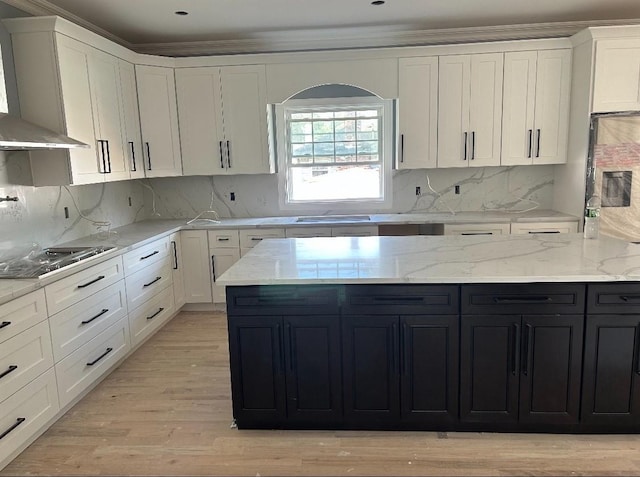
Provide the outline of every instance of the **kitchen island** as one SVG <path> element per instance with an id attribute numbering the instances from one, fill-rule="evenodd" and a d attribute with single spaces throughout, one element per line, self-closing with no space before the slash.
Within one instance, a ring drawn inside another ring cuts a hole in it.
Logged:
<path id="1" fill-rule="evenodd" d="M 226 283 L 234 416 L 240 428 L 420 429 L 561 432 L 637 432 L 640 428 L 640 284 L 640 246 L 606 238 L 587 240 L 572 234 L 560 235 L 445 237 L 391 237 L 276 239 L 263 242 L 220 277 Z"/>

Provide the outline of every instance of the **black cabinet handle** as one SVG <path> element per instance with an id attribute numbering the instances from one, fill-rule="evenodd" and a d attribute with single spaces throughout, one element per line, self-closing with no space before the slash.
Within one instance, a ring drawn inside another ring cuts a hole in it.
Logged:
<path id="1" fill-rule="evenodd" d="M 228 139 L 226 142 L 226 151 L 228 168 L 230 169 L 231 167 L 230 154 L 231 156 L 230 147 L 230 142 Z"/>
<path id="2" fill-rule="evenodd" d="M 172 244 L 174 256 L 174 264 L 173 268 L 174 270 L 178 270 L 178 263 L 177 250 L 177 246 L 176 241 L 171 241 Z"/>
<path id="3" fill-rule="evenodd" d="M 107 155 L 108 171 L 106 172 L 110 173 L 112 172 L 110 158 L 110 151 L 109 142 L 110 141 L 106 140 L 106 149 Z"/>
<path id="4" fill-rule="evenodd" d="M 131 152 L 132 166 L 131 172 L 132 171 L 133 172 L 137 171 L 136 161 L 135 156 L 135 146 L 133 141 L 129 141 L 128 143 L 130 147 Z"/>
<path id="5" fill-rule="evenodd" d="M 109 309 L 102 309 L 101 312 L 100 312 L 91 318 L 87 320 L 81 322 L 82 325 L 85 325 L 90 323 L 103 315 L 109 311 Z"/>
<path id="6" fill-rule="evenodd" d="M 401 134 L 400 141 L 400 163 L 403 163 L 404 161 L 404 134 Z"/>
<path id="7" fill-rule="evenodd" d="M 467 236 L 484 235 L 493 235 L 493 233 L 491 232 L 464 232 L 459 235 Z"/>
<path id="8" fill-rule="evenodd" d="M 105 174 L 107 173 L 106 159 L 104 143 L 106 141 L 102 140 L 97 140 L 97 143 L 100 149 L 100 156 L 102 163 L 102 170 L 99 170 L 100 173 Z M 100 169 L 99 164 L 100 166 L 100 159 L 98 163 L 98 168 Z"/>
<path id="9" fill-rule="evenodd" d="M 541 130 L 539 129 L 537 129 L 537 136 L 536 153 L 536 157 L 540 157 L 540 150 L 541 134 Z"/>
<path id="10" fill-rule="evenodd" d="M 162 279 L 162 277 L 161 276 L 157 276 L 155 279 L 150 282 L 143 285 L 143 288 L 146 287 L 150 286 L 155 283 Z"/>
<path id="11" fill-rule="evenodd" d="M 87 287 L 105 278 L 105 276 L 104 275 L 100 275 L 95 279 L 82 285 L 78 285 L 77 287 L 78 289 L 82 289 Z"/>
<path id="12" fill-rule="evenodd" d="M 2 321 L 4 322 L 0 323 L 0 329 L 4 328 L 12 324 L 11 323 L 10 321 Z"/>
<path id="13" fill-rule="evenodd" d="M 512 326 L 512 333 L 511 354 L 512 352 L 511 359 L 511 367 L 512 375 L 516 376 L 517 372 L 517 367 L 518 369 L 517 363 L 519 347 L 520 336 L 519 335 L 520 330 L 519 329 L 519 325 L 514 323 Z"/>
<path id="14" fill-rule="evenodd" d="M 8 375 L 17 369 L 19 367 L 16 365 L 10 365 L 7 370 L 1 373 L 0 374 L 0 379 Z"/>
<path id="15" fill-rule="evenodd" d="M 216 280 L 215 260 L 215 256 L 213 254 L 211 257 L 212 273 L 214 283 Z"/>
<path id="16" fill-rule="evenodd" d="M 147 151 L 148 165 L 148 170 L 151 171 L 152 169 L 151 157 L 150 150 L 150 146 L 149 142 L 145 142 L 146 147 Z"/>
<path id="17" fill-rule="evenodd" d="M 545 296 L 512 296 L 510 297 L 494 297 L 493 300 L 496 304 L 536 304 L 548 302 L 552 301 L 551 297 Z"/>
<path id="18" fill-rule="evenodd" d="M 93 366 L 113 351 L 113 348 L 109 347 L 108 347 L 105 352 L 93 361 L 86 363 L 87 366 Z"/>
<path id="19" fill-rule="evenodd" d="M 530 129 L 528 131 L 528 153 L 527 157 L 530 158 L 532 157 L 532 149 L 533 143 L 532 145 L 533 139 L 533 131 L 534 130 Z"/>
<path id="20" fill-rule="evenodd" d="M 150 316 L 146 317 L 147 320 L 150 320 L 154 318 L 161 313 L 165 309 L 162 307 L 160 307 L 158 311 L 157 311 L 153 314 Z"/>
<path id="21" fill-rule="evenodd" d="M 622 296 L 618 297 L 623 301 L 625 302 L 636 301 L 640 301 L 640 295 L 624 295 L 626 296 Z"/>
<path id="22" fill-rule="evenodd" d="M 523 350 L 522 367 L 522 371 L 525 376 L 528 376 L 530 345 L 532 327 L 530 324 L 526 324 L 525 327 L 523 341 Z"/>
<path id="23" fill-rule="evenodd" d="M 528 231 L 528 234 L 558 234 L 561 232 L 556 230 L 557 231 Z"/>
<path id="24" fill-rule="evenodd" d="M 160 252 L 156 250 L 150 254 L 139 258 L 141 259 L 139 260 L 144 260 L 149 258 L 159 253 Z"/>
<path id="25" fill-rule="evenodd" d="M 468 133 L 466 132 L 464 132 L 464 155 L 463 160 L 467 161 L 467 155 L 468 137 Z"/>
<path id="26" fill-rule="evenodd" d="M 219 141 L 219 147 L 220 163 L 220 167 L 223 168 L 224 168 L 223 155 L 223 141 Z"/>
<path id="27" fill-rule="evenodd" d="M 471 134 L 471 160 L 474 160 L 475 158 L 475 131 L 472 131 Z"/>
<path id="28" fill-rule="evenodd" d="M 261 241 L 264 239 L 262 238 L 256 237 L 252 237 L 251 240 L 254 241 Z"/>
<path id="29" fill-rule="evenodd" d="M 226 242 L 230 240 L 227 236 L 226 238 L 224 237 L 218 237 L 216 240 L 219 242 Z"/>
<path id="30" fill-rule="evenodd" d="M 17 418 L 15 423 L 1 434 L 0 435 L 0 440 L 7 436 L 9 434 L 19 426 L 25 421 L 26 421 L 26 418 L 20 417 L 21 418 Z"/>

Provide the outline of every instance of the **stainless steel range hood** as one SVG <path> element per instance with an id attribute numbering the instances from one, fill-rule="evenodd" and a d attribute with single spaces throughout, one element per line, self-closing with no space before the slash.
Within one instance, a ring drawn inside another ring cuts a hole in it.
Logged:
<path id="1" fill-rule="evenodd" d="M 0 150 L 23 150 L 56 149 L 85 148 L 89 147 L 89 145 L 52 131 L 8 114 L 0 112 Z"/>

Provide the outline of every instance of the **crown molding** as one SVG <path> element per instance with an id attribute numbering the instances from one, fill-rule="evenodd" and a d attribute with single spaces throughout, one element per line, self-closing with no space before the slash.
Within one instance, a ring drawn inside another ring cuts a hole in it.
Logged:
<path id="1" fill-rule="evenodd" d="M 418 46 L 445 45 L 499 41 L 525 40 L 570 37 L 587 28 L 609 26 L 640 25 L 640 19 L 579 21 L 495 26 L 420 30 L 407 31 L 369 28 L 355 29 L 322 29 L 297 32 L 256 33 L 256 38 L 186 42 L 158 43 L 131 43 L 45 0 L 0 0 L 5 3 L 36 16 L 57 15 L 138 53 L 171 57 L 289 52 Z"/>

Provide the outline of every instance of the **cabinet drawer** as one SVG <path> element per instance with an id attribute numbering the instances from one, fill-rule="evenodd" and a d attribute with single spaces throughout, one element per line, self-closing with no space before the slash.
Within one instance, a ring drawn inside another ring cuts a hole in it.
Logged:
<path id="1" fill-rule="evenodd" d="M 239 230 L 209 230 L 208 233 L 208 240 L 209 248 L 215 248 L 213 247 L 224 248 L 238 248 L 240 243 L 239 238 Z"/>
<path id="2" fill-rule="evenodd" d="M 159 328 L 173 313 L 175 309 L 173 293 L 171 287 L 169 286 L 152 298 L 143 304 L 129 315 L 130 326 L 132 345 L 134 346 L 141 342 L 155 330 Z"/>
<path id="3" fill-rule="evenodd" d="M 569 233 L 577 233 L 578 227 L 577 222 L 554 222 L 548 223 L 515 223 L 511 224 L 511 234 L 546 234 Z"/>
<path id="4" fill-rule="evenodd" d="M 116 257 L 60 280 L 45 287 L 45 291 L 48 310 L 49 315 L 52 315 L 103 289 L 123 278 L 123 270 L 121 257 Z"/>
<path id="5" fill-rule="evenodd" d="M 285 238 L 285 230 L 276 228 L 274 229 L 239 230 L 240 247 L 245 248 L 252 248 L 264 239 L 271 238 Z"/>
<path id="6" fill-rule="evenodd" d="M 228 313 L 243 314 L 258 314 L 262 315 L 271 314 L 326 314 L 338 312 L 338 287 L 324 286 L 307 286 L 301 287 L 272 285 L 272 286 L 227 287 L 227 305 Z"/>
<path id="7" fill-rule="evenodd" d="M 365 225 L 361 226 L 346 226 L 332 227 L 331 232 L 333 237 L 353 237 L 378 236 L 378 229 L 377 225 Z"/>
<path id="8" fill-rule="evenodd" d="M 444 224 L 444 235 L 506 235 L 510 233 L 510 223 L 505 223 L 491 224 L 484 223 L 480 224 Z"/>
<path id="9" fill-rule="evenodd" d="M 5 434 L 0 441 L 0 469 L 6 464 L 5 460 L 13 457 L 13 453 L 17 451 L 45 425 L 55 416 L 59 409 L 55 374 L 52 367 L 44 373 L 7 399 L 0 403 L 0 435 Z"/>
<path id="10" fill-rule="evenodd" d="M 331 228 L 327 227 L 297 227 L 293 228 L 289 228 L 285 229 L 285 236 L 288 238 L 301 238 L 324 237 L 331 237 Z"/>
<path id="11" fill-rule="evenodd" d="M 86 299 L 49 318 L 53 349 L 54 361 L 58 362 L 116 322 L 126 316 L 127 312 L 124 281 L 123 279 Z"/>
<path id="12" fill-rule="evenodd" d="M 44 321 L 30 328 L 2 344 L 0 351 L 0 401 L 4 400 L 49 368 L 53 366 L 53 358 L 48 323 Z"/>
<path id="13" fill-rule="evenodd" d="M 640 314 L 640 283 L 637 282 L 633 283 L 622 283 L 616 283 L 588 285 L 587 304 L 587 314 Z"/>
<path id="14" fill-rule="evenodd" d="M 60 403 L 61 408 L 65 406 L 106 372 L 110 367 L 127 354 L 130 347 L 129 332 L 126 318 L 119 321 L 55 365 Z"/>
<path id="15" fill-rule="evenodd" d="M 41 321 L 47 318 L 46 304 L 44 290 L 41 289 L 24 296 L 20 297 L 0 306 L 0 344 Z"/>
<path id="16" fill-rule="evenodd" d="M 354 285 L 346 287 L 346 301 L 342 311 L 347 314 L 459 314 L 459 286 L 421 285 Z"/>
<path id="17" fill-rule="evenodd" d="M 172 268 L 170 260 L 168 258 L 163 261 L 154 263 L 147 267 L 126 278 L 127 303 L 129 311 L 132 311 L 172 282 Z"/>
<path id="18" fill-rule="evenodd" d="M 126 253 L 123 257 L 123 262 L 125 275 L 128 276 L 155 262 L 159 261 L 169 256 L 172 251 L 170 244 L 170 236 L 166 237 Z"/>
<path id="19" fill-rule="evenodd" d="M 503 284 L 481 285 L 463 285 L 461 291 L 461 314 L 485 314 L 489 313 L 504 314 L 554 314 L 558 313 L 567 314 L 580 314 L 584 312 L 585 292 L 585 286 L 580 284 Z"/>

